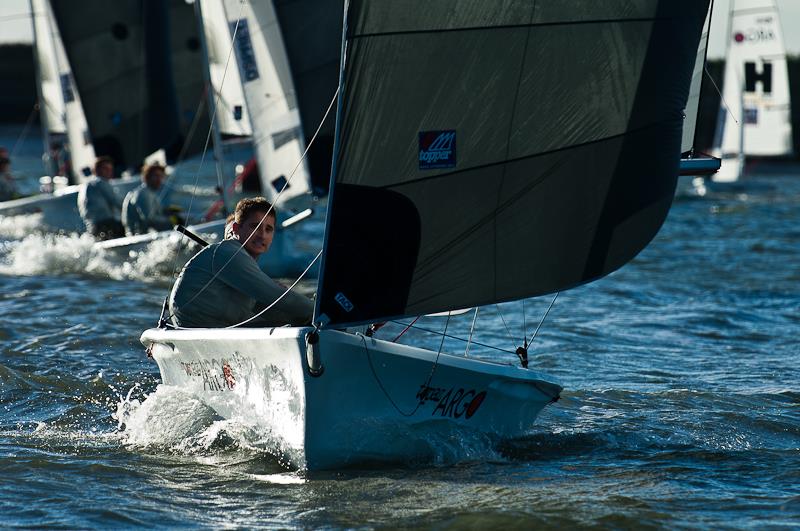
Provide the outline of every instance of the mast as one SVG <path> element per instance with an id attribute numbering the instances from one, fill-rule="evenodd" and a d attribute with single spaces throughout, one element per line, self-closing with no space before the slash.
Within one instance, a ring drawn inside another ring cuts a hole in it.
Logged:
<path id="1" fill-rule="evenodd" d="M 210 68 L 208 56 L 208 47 L 206 37 L 201 5 L 201 0 L 195 0 L 194 5 L 198 26 L 199 37 L 201 45 L 204 64 L 204 68 L 203 72 L 206 85 L 206 90 L 208 109 L 210 115 L 213 140 L 213 148 L 216 164 L 216 169 L 218 185 L 223 205 L 222 209 L 223 215 L 227 215 L 230 210 L 225 188 L 224 169 L 224 161 L 221 136 L 219 129 L 216 113 L 216 109 L 215 92 L 211 81 Z"/>
<path id="2" fill-rule="evenodd" d="M 42 83 L 41 66 L 39 62 L 38 49 L 40 39 L 37 35 L 36 20 L 37 13 L 34 7 L 34 0 L 29 0 L 29 4 L 31 12 L 31 18 L 33 30 L 33 45 L 34 67 L 40 120 L 43 145 L 44 149 L 42 158 L 45 174 L 52 176 L 57 175 L 57 168 L 55 168 L 55 161 L 51 158 L 50 151 L 50 125 L 48 122 L 44 96 L 42 88 Z"/>

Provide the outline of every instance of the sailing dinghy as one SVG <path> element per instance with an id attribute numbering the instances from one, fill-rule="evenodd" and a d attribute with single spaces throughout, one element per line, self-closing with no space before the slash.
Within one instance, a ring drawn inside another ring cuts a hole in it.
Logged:
<path id="1" fill-rule="evenodd" d="M 732 0 L 731 5 L 722 100 L 720 106 L 714 153 L 722 158 L 722 168 L 712 177 L 715 182 L 735 182 L 743 176 L 746 156 L 776 157 L 793 155 L 789 83 L 785 49 L 778 10 L 773 0 Z"/>
<path id="2" fill-rule="evenodd" d="M 335 154 L 313 327 L 176 329 L 165 326 L 145 331 L 141 339 L 159 366 L 163 383 L 195 395 L 224 417 L 246 418 L 267 434 L 271 447 L 296 466 L 319 470 L 376 460 L 403 461 L 417 457 L 425 434 L 457 429 L 499 439 L 526 435 L 540 411 L 558 398 L 562 388 L 550 378 L 526 368 L 401 345 L 344 329 L 374 322 L 522 299 L 555 292 L 600 278 L 630 261 L 656 235 L 671 205 L 679 169 L 684 111 L 708 1 L 662 0 L 593 3 L 557 0 L 498 2 L 471 0 L 390 2 L 350 0 L 345 9 Z"/>

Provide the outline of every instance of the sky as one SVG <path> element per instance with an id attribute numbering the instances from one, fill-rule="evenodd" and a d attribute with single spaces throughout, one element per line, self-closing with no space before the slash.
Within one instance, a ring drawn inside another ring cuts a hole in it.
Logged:
<path id="1" fill-rule="evenodd" d="M 29 0 L 0 0 L 0 43 L 7 42 L 30 42 L 32 38 L 32 31 L 29 16 Z M 776 0 L 781 16 L 781 20 L 787 52 L 794 55 L 800 55 L 800 0 Z M 708 56 L 712 58 L 724 57 L 727 26 L 727 22 L 730 0 L 714 0 L 714 14 L 712 22 Z"/>

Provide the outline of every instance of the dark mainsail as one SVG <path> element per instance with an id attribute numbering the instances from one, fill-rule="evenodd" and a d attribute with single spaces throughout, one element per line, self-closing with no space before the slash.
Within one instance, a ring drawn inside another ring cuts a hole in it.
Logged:
<path id="1" fill-rule="evenodd" d="M 77 3 L 66 0 L 51 0 L 53 10 L 83 103 L 88 124 L 97 154 L 113 156 L 120 165 L 135 166 L 146 156 L 159 149 L 174 150 L 182 141 L 178 99 L 173 78 L 171 48 L 170 1 L 120 0 L 109 2 L 102 0 L 87 0 Z"/>
<path id="2" fill-rule="evenodd" d="M 652 239 L 664 221 L 674 195 L 681 149 L 683 116 L 708 0 L 657 0 L 590 2 L 575 0 L 460 0 L 387 2 L 351 0 L 347 12 L 346 44 L 336 152 L 316 319 L 339 325 L 515 300 L 562 290 L 602 277 L 627 263 Z"/>
<path id="3" fill-rule="evenodd" d="M 307 158 L 313 184 L 316 188 L 327 189 L 330 176 L 335 119 L 333 111 L 323 125 L 317 138 L 312 145 L 310 140 L 321 122 L 338 86 L 339 76 L 343 10 L 344 0 L 272 0 L 280 24 L 296 90 L 299 110 L 305 134 L 305 143 L 310 146 Z"/>

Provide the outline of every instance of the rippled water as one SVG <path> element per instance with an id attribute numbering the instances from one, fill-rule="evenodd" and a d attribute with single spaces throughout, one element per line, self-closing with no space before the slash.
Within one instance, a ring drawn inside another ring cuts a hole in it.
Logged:
<path id="1" fill-rule="evenodd" d="M 555 377 L 565 388 L 561 401 L 546 409 L 528 437 L 498 445 L 468 435 L 431 441 L 432 459 L 399 465 L 313 473 L 286 469 L 267 450 L 246 419 L 222 420 L 195 398 L 158 385 L 158 370 L 137 341 L 142 330 L 153 325 L 171 282 L 170 254 L 160 249 L 148 256 L 168 262 L 163 268 L 92 253 L 91 242 L 78 236 L 45 236 L 0 225 L 0 508 L 3 526 L 77 528 L 164 527 L 544 527 L 797 528 L 800 516 L 800 174 L 755 178 L 742 190 L 717 193 L 702 200 L 676 200 L 667 222 L 653 243 L 635 261 L 603 280 L 559 295 L 533 346 L 531 366 Z M 475 340 L 513 351 L 526 330 L 529 337 L 553 298 L 522 302 L 481 310 Z M 400 340 L 438 348 L 438 337 L 413 329 Z M 471 314 L 451 320 L 448 332 L 463 337 L 469 332 Z M 469 355 L 513 361 L 513 355 L 473 345 Z M 418 325 L 441 331 L 445 321 L 427 317 Z M 394 323 L 379 333 L 389 339 L 403 329 Z M 448 339 L 444 349 L 461 353 L 464 343 Z"/>

